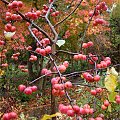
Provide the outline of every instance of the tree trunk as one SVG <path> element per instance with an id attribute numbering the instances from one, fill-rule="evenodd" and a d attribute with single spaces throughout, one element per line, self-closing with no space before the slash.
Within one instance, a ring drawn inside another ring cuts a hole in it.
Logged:
<path id="1" fill-rule="evenodd" d="M 56 96 L 52 95 L 52 84 L 51 87 L 51 114 L 55 114 L 56 112 L 56 102 L 55 97 Z M 56 50 L 56 46 L 57 45 L 53 44 L 52 48 L 52 52 L 53 54 Z M 56 120 L 56 117 L 53 117 L 52 120 Z M 52 68 L 54 66 L 52 63 Z M 54 78 L 54 75 L 53 76 Z"/>

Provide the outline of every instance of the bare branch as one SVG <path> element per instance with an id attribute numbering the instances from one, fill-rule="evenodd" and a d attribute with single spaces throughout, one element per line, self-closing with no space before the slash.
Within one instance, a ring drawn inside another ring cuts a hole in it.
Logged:
<path id="1" fill-rule="evenodd" d="M 90 69 L 88 70 L 80 71 L 67 74 L 63 75 L 64 77 L 68 77 L 78 75 L 82 74 L 81 73 L 94 71 L 97 69 Z M 120 66 L 120 64 L 118 64 L 109 66 L 110 67 L 115 67 Z M 102 68 L 98 70 L 104 70 L 108 68 Z"/>
<path id="2" fill-rule="evenodd" d="M 58 34 L 55 29 L 54 27 L 48 18 L 48 17 L 50 13 L 50 11 L 52 7 L 56 0 L 53 0 L 53 1 L 50 5 L 48 10 L 45 16 L 45 18 L 52 31 L 53 32 L 55 37 L 54 40 L 55 44 L 57 42 Z"/>
<path id="3" fill-rule="evenodd" d="M 62 23 L 66 20 L 75 12 L 82 2 L 84 0 L 81 0 L 76 6 L 73 11 L 69 14 L 62 20 L 54 25 L 54 27 L 55 27 Z"/>
<path id="4" fill-rule="evenodd" d="M 50 72 L 52 73 L 48 73 L 37 78 L 28 84 L 32 84 L 41 79 L 45 77 L 50 74 L 57 74 L 57 72 Z"/>
<path id="5" fill-rule="evenodd" d="M 58 74 L 62 83 L 63 85 L 64 83 L 64 81 L 62 79 L 62 75 L 58 68 L 58 67 L 55 61 L 52 57 L 51 54 L 48 54 L 50 58 L 50 59 L 53 63 L 57 71 L 56 75 L 57 74 Z M 33 37 L 42 48 L 44 49 L 44 48 L 41 43 L 40 43 L 38 39 L 34 34 L 31 29 L 31 25 L 28 27 L 30 32 Z M 68 94 L 68 93 L 65 88 L 65 94 L 69 101 L 72 107 L 72 102 L 73 102 L 69 95 Z M 37 80 L 38 80 L 38 79 L 37 78 Z"/>
<path id="6" fill-rule="evenodd" d="M 93 16 L 94 16 L 96 11 L 96 7 L 100 2 L 102 0 L 99 0 L 94 9 L 92 16 L 89 18 L 88 23 L 84 31 L 84 32 L 83 36 L 81 40 L 81 51 L 82 49 L 82 45 L 84 40 L 86 36 L 86 33 L 92 20 Z"/>

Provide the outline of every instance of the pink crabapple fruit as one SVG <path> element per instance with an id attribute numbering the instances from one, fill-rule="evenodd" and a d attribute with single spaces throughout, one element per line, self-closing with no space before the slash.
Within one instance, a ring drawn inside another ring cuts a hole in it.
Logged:
<path id="1" fill-rule="evenodd" d="M 100 117 L 96 117 L 98 118 L 95 118 L 95 120 L 104 120 Z"/>
<path id="2" fill-rule="evenodd" d="M 61 73 L 62 73 L 66 71 L 66 67 L 64 65 L 60 65 L 58 68 Z"/>
<path id="3" fill-rule="evenodd" d="M 73 110 L 68 110 L 67 113 L 68 116 L 73 117 L 75 116 L 75 114 Z"/>
<path id="4" fill-rule="evenodd" d="M 104 100 L 104 104 L 107 108 L 110 104 L 108 100 Z"/>
<path id="5" fill-rule="evenodd" d="M 101 93 L 103 91 L 102 88 L 96 88 L 96 92 L 99 93 Z"/>
<path id="6" fill-rule="evenodd" d="M 102 110 L 106 110 L 108 108 L 104 105 L 101 106 Z"/>
<path id="7" fill-rule="evenodd" d="M 10 118 L 9 113 L 5 113 L 2 118 L 4 120 L 10 120 Z"/>
<path id="8" fill-rule="evenodd" d="M 79 106 L 75 105 L 74 104 L 73 109 L 75 113 L 79 113 L 80 109 Z"/>
<path id="9" fill-rule="evenodd" d="M 31 87 L 27 87 L 26 89 L 25 87 L 24 93 L 27 95 L 31 95 L 32 94 L 32 90 Z"/>
<path id="10" fill-rule="evenodd" d="M 83 43 L 82 46 L 84 48 L 88 48 L 88 47 L 87 43 Z"/>
<path id="11" fill-rule="evenodd" d="M 116 99 L 116 103 L 120 104 L 120 97 L 119 97 L 117 98 Z"/>
<path id="12" fill-rule="evenodd" d="M 95 83 L 96 82 L 100 81 L 100 76 L 99 75 L 95 75 L 94 78 Z"/>
<path id="13" fill-rule="evenodd" d="M 90 93 L 91 91 L 91 95 L 96 95 L 97 94 L 96 90 L 91 90 Z"/>
<path id="14" fill-rule="evenodd" d="M 17 118 L 17 114 L 14 112 L 10 112 L 9 115 L 11 119 L 16 119 Z"/>
<path id="15" fill-rule="evenodd" d="M 68 61 L 64 61 L 63 64 L 67 69 L 69 65 L 69 62 Z"/>
<path id="16" fill-rule="evenodd" d="M 21 84 L 21 85 L 18 86 L 18 90 L 21 92 L 23 92 L 25 90 L 26 86 Z"/>
<path id="17" fill-rule="evenodd" d="M 68 81 L 64 84 L 66 89 L 67 87 L 68 89 L 72 88 L 72 83 L 69 81 Z"/>
<path id="18" fill-rule="evenodd" d="M 36 92 L 37 90 L 37 85 L 36 87 L 35 85 L 31 87 L 32 92 Z"/>

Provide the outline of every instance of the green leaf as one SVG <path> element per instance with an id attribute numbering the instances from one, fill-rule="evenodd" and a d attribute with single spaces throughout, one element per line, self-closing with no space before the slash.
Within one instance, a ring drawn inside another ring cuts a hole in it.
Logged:
<path id="1" fill-rule="evenodd" d="M 120 87 L 120 82 L 118 82 L 118 85 L 116 89 L 118 89 L 119 91 Z"/>
<path id="2" fill-rule="evenodd" d="M 111 112 L 112 112 L 112 108 L 110 104 L 108 107 L 108 111 Z"/>
<path id="3" fill-rule="evenodd" d="M 115 97 L 117 93 L 115 92 L 111 92 L 108 97 L 108 98 L 110 102 L 114 102 L 115 101 Z"/>
<path id="4" fill-rule="evenodd" d="M 65 40 L 59 40 L 55 43 L 60 47 L 65 44 Z"/>

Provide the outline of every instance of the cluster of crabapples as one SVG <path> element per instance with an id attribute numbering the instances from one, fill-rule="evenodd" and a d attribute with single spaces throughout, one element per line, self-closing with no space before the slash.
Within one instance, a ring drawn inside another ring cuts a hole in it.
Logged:
<path id="1" fill-rule="evenodd" d="M 43 9 L 41 11 L 39 10 L 25 13 L 25 15 L 28 19 L 35 20 L 39 18 L 41 16 L 46 15 L 47 12 L 49 8 L 48 6 L 44 4 L 43 7 Z M 53 17 L 55 17 L 59 15 L 59 11 L 53 11 L 52 7 L 50 10 L 52 18 Z"/>
<path id="2" fill-rule="evenodd" d="M 101 105 L 102 110 L 106 110 L 110 104 L 111 103 L 107 100 L 104 100 L 102 107 Z M 116 103 L 119 104 L 120 104 L 120 96 L 118 95 L 116 95 L 115 98 Z"/>
<path id="3" fill-rule="evenodd" d="M 43 5 L 43 9 L 40 11 L 41 10 L 36 10 L 35 12 L 35 10 L 25 13 L 25 17 L 27 17 L 29 19 L 33 20 L 37 20 L 40 16 L 45 15 L 46 15 L 47 12 L 49 8 L 47 5 Z M 8 4 L 8 7 L 9 11 L 12 10 L 17 11 L 23 6 L 23 2 L 21 1 L 17 1 L 15 0 L 11 2 Z M 18 20 L 16 21 L 22 20 L 22 17 L 18 15 L 14 14 L 12 15 L 11 13 L 7 13 L 6 16 L 6 20 L 9 21 L 14 20 Z M 53 11 L 52 7 L 50 10 L 51 14 L 51 16 L 53 16 L 54 17 L 59 15 L 59 11 Z M 50 4 L 52 1 L 49 1 Z"/>
<path id="4" fill-rule="evenodd" d="M 17 61 L 20 54 L 19 52 L 16 53 L 11 56 L 11 57 L 13 60 Z"/>
<path id="5" fill-rule="evenodd" d="M 18 86 L 18 90 L 21 92 L 22 92 L 27 95 L 31 95 L 32 93 L 37 91 L 37 86 L 30 86 L 26 87 L 26 86 L 21 84 L 21 85 Z"/>
<path id="6" fill-rule="evenodd" d="M 59 71 L 62 73 L 65 72 L 69 65 L 69 62 L 68 61 L 64 61 L 63 64 L 62 64 L 58 66 L 57 66 Z M 57 71 L 56 67 L 54 65 L 53 70 L 53 71 Z"/>
<path id="7" fill-rule="evenodd" d="M 32 31 L 36 37 L 42 39 L 43 37 L 41 32 L 39 31 L 37 30 L 39 29 L 33 28 L 32 27 Z M 50 44 L 50 40 L 47 38 L 43 38 L 47 40 L 43 41 L 47 44 Z M 26 24 L 29 26 L 29 25 L 28 21 Z"/>
<path id="8" fill-rule="evenodd" d="M 62 114 L 66 114 L 67 115 L 70 117 L 74 117 L 76 115 L 80 116 L 81 115 L 93 114 L 94 112 L 93 108 L 89 108 L 91 107 L 87 104 L 86 104 L 82 107 L 76 106 L 78 105 L 72 105 L 74 106 L 69 105 L 59 104 L 59 110 Z"/>
<path id="9" fill-rule="evenodd" d="M 47 46 L 44 48 L 38 48 L 40 47 L 36 48 L 35 52 L 41 55 L 41 56 L 45 56 L 50 53 L 52 52 L 51 46 Z"/>
<path id="10" fill-rule="evenodd" d="M 73 59 L 77 61 L 80 60 L 86 60 L 87 59 L 86 55 L 80 54 L 76 54 L 78 55 L 74 55 Z"/>
<path id="11" fill-rule="evenodd" d="M 16 27 L 14 25 L 13 27 L 11 23 L 7 23 L 5 26 L 5 31 L 8 32 L 15 32 L 16 31 Z"/>
<path id="12" fill-rule="evenodd" d="M 97 56 L 90 53 L 89 55 L 85 55 L 81 54 L 74 55 L 74 60 L 88 60 L 89 63 L 92 64 L 96 63 L 96 68 L 98 69 L 107 68 L 111 63 L 111 59 L 109 57 L 105 57 L 102 61 L 101 60 L 99 64 L 97 64 L 98 58 Z M 84 72 L 83 75 L 84 79 L 86 79 L 86 81 L 91 82 L 98 82 L 100 80 L 100 76 L 98 75 L 93 76 L 88 72 Z M 89 44 L 92 45 L 94 44 L 92 42 L 88 42 L 88 43 L 83 43 L 83 48 L 88 48 L 89 45 L 87 44 L 91 43 Z"/>
<path id="13" fill-rule="evenodd" d="M 17 119 L 18 116 L 17 115 L 15 112 L 8 112 L 10 113 L 5 113 L 2 118 L 2 120 L 10 120 Z"/>
<path id="14" fill-rule="evenodd" d="M 41 11 L 37 10 L 38 11 L 34 11 L 25 13 L 25 15 L 28 19 L 35 20 L 39 18 L 41 14 Z"/>
<path id="15" fill-rule="evenodd" d="M 99 69 L 108 67 L 111 63 L 111 58 L 110 57 L 106 57 L 102 60 L 104 61 L 102 61 L 98 64 L 95 66 Z"/>
<path id="16" fill-rule="evenodd" d="M 41 71 L 41 73 L 42 75 L 51 76 L 52 74 L 51 75 L 52 71 L 45 68 L 44 67 Z"/>
<path id="17" fill-rule="evenodd" d="M 51 15 L 53 17 L 55 17 L 59 15 L 59 11 L 54 11 L 56 12 L 52 12 Z"/>
<path id="18" fill-rule="evenodd" d="M 95 89 L 90 91 L 91 95 L 95 95 L 94 96 L 101 93 L 103 90 L 102 88 L 97 88 Z"/>
<path id="19" fill-rule="evenodd" d="M 10 13 L 11 12 L 6 12 L 6 18 L 5 16 L 6 21 L 9 21 L 7 22 L 12 21 L 21 21 L 22 19 L 23 18 L 19 15 Z"/>
<path id="20" fill-rule="evenodd" d="M 110 104 L 108 100 L 104 100 L 102 107 L 101 105 L 102 110 L 106 110 L 107 108 Z"/>
<path id="21" fill-rule="evenodd" d="M 60 77 L 56 77 L 51 79 L 52 87 L 52 94 L 55 96 L 61 96 L 65 95 L 65 89 L 69 89 L 72 88 L 72 83 L 69 81 L 65 82 L 66 78 L 64 77 L 63 76 L 60 80 Z M 64 85 L 63 83 L 64 81 Z M 63 82 L 62 83 L 62 81 L 63 81 Z"/>
<path id="22" fill-rule="evenodd" d="M 12 1 L 12 2 L 8 4 L 8 9 L 18 11 L 23 5 L 22 1 L 17 1 L 16 0 Z"/>
<path id="23" fill-rule="evenodd" d="M 100 18 L 99 18 L 95 19 L 95 21 L 93 23 L 94 26 L 97 26 L 99 24 L 104 24 L 106 21 Z"/>
<path id="24" fill-rule="evenodd" d="M 8 64 L 6 63 L 1 64 L 2 67 L 8 67 Z"/>
<path id="25" fill-rule="evenodd" d="M 27 70 L 24 65 L 19 65 L 18 68 L 23 72 L 28 72 L 28 68 Z"/>
<path id="26" fill-rule="evenodd" d="M 89 54 L 88 56 L 82 54 L 74 55 L 74 60 L 84 60 L 88 59 L 88 61 L 90 64 L 94 64 L 97 60 L 98 62 L 98 57 L 97 56 L 90 53 Z M 98 64 L 96 66 L 98 69 L 103 68 L 104 68 L 108 67 L 111 63 L 111 59 L 108 57 L 104 57 L 102 61 Z M 89 41 L 90 42 L 84 43 L 82 44 L 82 48 L 86 48 L 90 47 L 94 45 L 93 42 Z"/>
<path id="27" fill-rule="evenodd" d="M 47 12 L 49 8 L 48 6 L 44 4 L 43 6 L 43 10 L 41 11 L 42 15 L 46 15 Z M 50 10 L 52 18 L 53 17 L 55 17 L 59 15 L 59 11 L 53 11 L 52 7 Z M 50 1 L 50 3 L 51 3 L 51 2 Z"/>
<path id="28" fill-rule="evenodd" d="M 91 107 L 87 104 L 86 104 L 82 107 L 76 106 L 78 105 L 72 105 L 74 106 L 69 105 L 59 104 L 59 111 L 63 114 L 65 114 L 69 116 L 69 117 L 73 117 L 77 115 L 78 116 L 79 116 L 79 120 L 83 120 L 82 116 L 81 118 L 80 116 L 87 115 L 92 115 L 94 113 L 94 109 L 93 108 L 89 108 Z M 103 120 L 104 116 L 105 115 L 99 115 L 98 117 L 94 118 L 90 118 L 87 120 Z"/>
<path id="29" fill-rule="evenodd" d="M 92 41 L 88 41 L 90 42 L 84 43 L 82 44 L 82 48 L 87 48 L 93 46 L 93 42 Z"/>
<path id="30" fill-rule="evenodd" d="M 35 51 L 39 54 L 43 56 L 45 56 L 50 53 L 51 53 L 52 49 L 51 50 L 51 46 L 47 46 L 44 48 L 36 48 L 36 50 Z"/>
<path id="31" fill-rule="evenodd" d="M 48 6 L 44 4 L 43 7 L 42 12 L 41 10 L 42 14 L 42 15 L 46 15 L 47 12 L 49 8 Z M 53 12 L 53 9 L 51 7 L 50 12 Z"/>
<path id="32" fill-rule="evenodd" d="M 98 82 L 100 80 L 100 76 L 98 75 L 93 76 L 88 72 L 84 72 L 83 75 L 84 79 L 89 82 Z M 111 63 L 111 59 L 109 57 L 105 57 L 107 58 L 103 58 L 105 59 L 99 63 L 101 64 L 96 64 L 96 68 L 99 69 L 108 67 Z M 94 61 L 98 60 L 98 58 L 94 57 L 95 58 L 92 57 L 93 60 L 94 58 Z M 91 64 L 90 60 L 89 63 Z"/>
<path id="33" fill-rule="evenodd" d="M 98 62 L 98 57 L 97 56 L 90 53 L 89 54 L 88 56 L 83 54 L 78 54 L 74 55 L 73 59 L 76 60 L 89 60 L 87 61 L 91 64 L 94 64 L 97 60 Z M 102 58 L 104 59 L 98 64 L 96 66 L 98 69 L 103 68 L 104 68 L 108 67 L 111 63 L 111 59 L 108 57 L 104 57 L 106 58 Z M 90 42 L 84 43 L 82 44 L 82 48 L 84 48 L 85 49 L 94 45 L 92 41 L 88 41 Z"/>
<path id="34" fill-rule="evenodd" d="M 31 55 L 29 59 L 30 62 L 33 62 L 37 60 L 37 56 L 33 55 Z"/>
<path id="35" fill-rule="evenodd" d="M 100 76 L 98 75 L 92 76 L 89 72 L 85 72 L 82 74 L 84 79 L 89 82 L 98 82 L 100 80 Z"/>
<path id="36" fill-rule="evenodd" d="M 63 64 L 62 64 L 58 66 L 57 65 L 58 70 L 62 73 L 65 72 L 69 65 L 69 62 L 68 61 L 64 61 Z M 41 73 L 42 75 L 51 76 L 52 74 L 51 75 L 52 71 L 56 72 L 57 70 L 55 66 L 54 66 L 52 70 L 48 70 L 47 68 L 43 68 L 41 71 Z"/>
<path id="37" fill-rule="evenodd" d="M 89 13 L 89 17 L 96 16 L 98 16 L 102 11 L 106 11 L 108 8 L 105 2 L 100 2 L 96 7 L 95 13 L 94 11 L 90 11 Z M 100 18 L 98 18 L 94 20 L 93 25 L 96 26 L 99 24 L 104 24 L 105 22 L 106 21 Z"/>
<path id="38" fill-rule="evenodd" d="M 97 60 L 98 62 L 98 57 L 97 56 L 92 54 L 91 52 L 88 56 L 89 57 L 88 60 L 89 64 L 94 64 Z"/>

